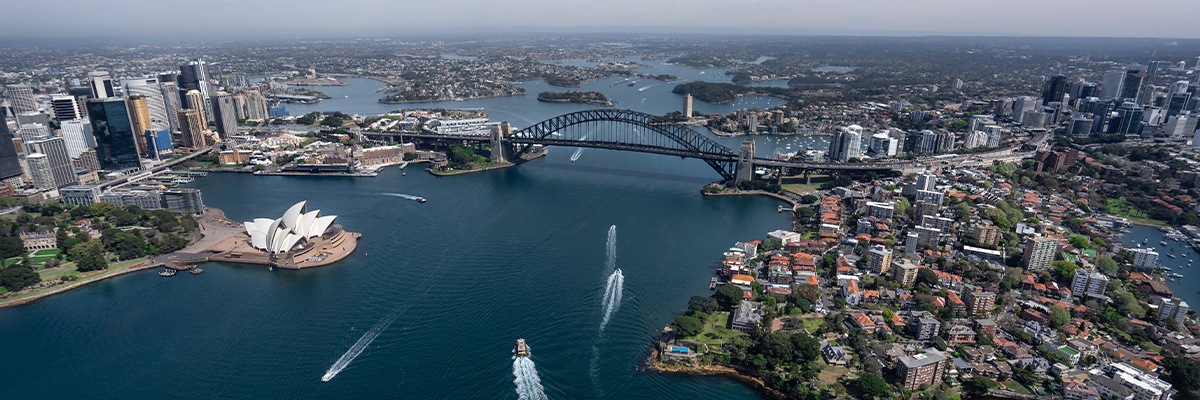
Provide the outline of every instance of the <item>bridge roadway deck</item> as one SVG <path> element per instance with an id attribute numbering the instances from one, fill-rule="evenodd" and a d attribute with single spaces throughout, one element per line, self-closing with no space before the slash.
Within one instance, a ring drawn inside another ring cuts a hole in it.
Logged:
<path id="1" fill-rule="evenodd" d="M 937 163 L 956 164 L 976 159 L 989 160 L 1005 160 L 1029 154 L 1018 152 L 1019 147 L 1010 147 L 992 151 L 939 158 L 929 157 L 901 162 L 861 163 L 822 163 L 787 161 L 756 157 L 754 161 L 754 166 L 810 170 L 836 170 L 859 171 L 899 170 Z M 637 144 L 614 142 L 513 136 L 507 139 L 511 143 L 529 145 L 536 144 L 635 151 L 736 163 L 738 154 L 712 153 Z M 490 135 L 447 135 L 431 133 L 394 132 L 367 133 L 368 136 L 394 136 L 455 142 L 490 142 Z M 1040 146 L 1046 141 L 1047 136 L 1043 134 L 1034 137 L 1029 144 Z"/>

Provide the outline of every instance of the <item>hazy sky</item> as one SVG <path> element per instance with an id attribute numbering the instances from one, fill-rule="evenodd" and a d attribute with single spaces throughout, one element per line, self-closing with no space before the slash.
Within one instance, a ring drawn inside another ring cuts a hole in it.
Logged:
<path id="1" fill-rule="evenodd" d="M 132 37 L 225 36 L 352 35 L 513 31 L 706 32 L 725 33 L 744 29 L 746 33 L 1023 35 L 1200 38 L 1200 0 L 1169 0 L 1150 2 L 1103 0 L 1010 0 L 1006 1 L 950 0 L 570 0 L 438 0 L 416 1 L 358 0 L 204 0 L 189 2 L 168 2 L 144 0 L 56 0 L 52 6 L 38 1 L 6 1 L 0 36 L 49 37 L 74 36 Z"/>

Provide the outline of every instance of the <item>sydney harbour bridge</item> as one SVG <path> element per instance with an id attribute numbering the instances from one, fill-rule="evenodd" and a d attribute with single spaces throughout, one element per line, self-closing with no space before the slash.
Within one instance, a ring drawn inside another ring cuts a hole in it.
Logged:
<path id="1" fill-rule="evenodd" d="M 753 180 L 755 168 L 768 168 L 806 174 L 816 171 L 887 171 L 914 172 L 928 168 L 974 164 L 989 165 L 996 161 L 1009 161 L 1030 156 L 1030 152 L 1020 153 L 1018 148 L 1005 148 L 989 152 L 947 157 L 897 161 L 857 163 L 833 162 L 805 162 L 756 157 L 753 139 L 746 139 L 738 149 L 731 149 L 685 125 L 676 124 L 654 115 L 630 110 L 610 109 L 598 109 L 573 112 L 548 119 L 513 132 L 506 122 L 493 127 L 490 135 L 442 134 L 430 132 L 363 132 L 367 137 L 392 142 L 416 141 L 434 144 L 470 144 L 489 147 L 493 161 L 518 163 L 524 161 L 523 157 L 534 145 L 549 146 L 563 146 L 631 151 L 701 159 L 716 171 L 726 182 L 738 182 Z M 1041 145 L 1045 140 L 1045 136 L 1034 139 L 1035 145 Z"/>

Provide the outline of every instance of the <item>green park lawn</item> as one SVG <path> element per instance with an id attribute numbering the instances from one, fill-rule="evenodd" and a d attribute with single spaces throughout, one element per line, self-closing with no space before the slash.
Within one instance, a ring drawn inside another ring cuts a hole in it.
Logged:
<path id="1" fill-rule="evenodd" d="M 810 334 L 817 332 L 824 320 L 820 318 L 802 318 L 802 321 L 805 328 Z"/>
<path id="2" fill-rule="evenodd" d="M 1030 395 L 1032 394 L 1029 390 L 1019 383 L 1014 380 L 1011 380 L 1004 383 L 1005 387 L 1009 390 L 1013 392 L 1026 395 Z"/>
<path id="3" fill-rule="evenodd" d="M 709 317 L 705 323 L 703 331 L 689 340 L 696 343 L 710 345 L 720 345 L 737 336 L 746 335 L 744 333 L 725 328 L 728 324 L 729 313 L 717 313 Z"/>

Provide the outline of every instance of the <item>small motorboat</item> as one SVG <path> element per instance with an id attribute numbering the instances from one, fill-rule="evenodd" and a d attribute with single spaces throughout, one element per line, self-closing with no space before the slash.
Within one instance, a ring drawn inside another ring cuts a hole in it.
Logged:
<path id="1" fill-rule="evenodd" d="M 415 200 L 419 202 L 424 203 L 427 201 L 425 198 L 421 197 L 417 197 Z"/>
<path id="2" fill-rule="evenodd" d="M 524 339 L 518 339 L 516 343 L 516 352 L 517 356 L 529 356 L 529 348 L 525 343 Z"/>

